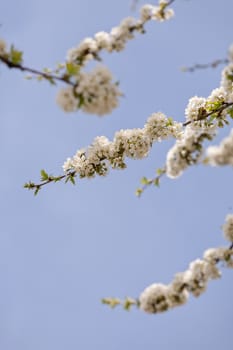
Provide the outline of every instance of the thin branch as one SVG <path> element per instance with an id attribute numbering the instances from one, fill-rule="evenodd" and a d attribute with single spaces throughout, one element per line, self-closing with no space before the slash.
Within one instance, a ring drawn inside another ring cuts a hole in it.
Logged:
<path id="1" fill-rule="evenodd" d="M 227 59 L 218 59 L 210 63 L 202 64 L 194 64 L 193 66 L 187 67 L 183 67 L 180 69 L 184 72 L 193 72 L 199 69 L 215 68 L 221 64 L 228 64 L 229 62 L 229 60 Z"/>
<path id="2" fill-rule="evenodd" d="M 37 69 L 27 67 L 17 63 L 14 63 L 7 58 L 3 56 L 0 55 L 0 61 L 4 63 L 8 68 L 13 69 L 17 69 L 21 71 L 30 73 L 44 78 L 45 79 L 53 82 L 55 80 L 61 81 L 65 83 L 74 87 L 77 85 L 69 80 L 69 76 L 65 74 L 65 75 L 60 76 L 53 74 L 37 70 Z"/>

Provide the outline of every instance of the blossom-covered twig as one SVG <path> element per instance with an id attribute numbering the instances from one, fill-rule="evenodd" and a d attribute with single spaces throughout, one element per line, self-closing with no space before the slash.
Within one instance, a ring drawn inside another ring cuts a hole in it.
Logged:
<path id="1" fill-rule="evenodd" d="M 0 62 L 4 63 L 8 68 L 12 68 L 32 74 L 29 78 L 37 76 L 38 80 L 45 79 L 54 85 L 56 81 L 61 81 L 65 83 L 69 86 L 60 90 L 57 97 L 57 104 L 66 112 L 74 112 L 81 108 L 84 112 L 101 116 L 109 113 L 118 106 L 118 99 L 122 94 L 118 87 L 118 82 L 112 82 L 112 76 L 109 70 L 104 67 L 98 67 L 89 73 L 82 71 L 87 62 L 93 59 L 101 62 L 100 52 L 104 50 L 111 52 L 115 51 L 120 52 L 125 48 L 127 41 L 134 39 L 134 33 L 145 33 L 144 25 L 151 20 L 163 21 L 171 18 L 174 14 L 173 10 L 167 7 L 176 0 L 165 1 L 167 0 L 159 0 L 158 6 L 148 4 L 143 6 L 140 11 L 140 17 L 138 20 L 130 17 L 123 20 L 118 27 L 114 27 L 109 33 L 103 31 L 96 33 L 94 37 L 84 39 L 78 46 L 68 50 L 66 63 L 59 64 L 57 68 L 53 71 L 47 68 L 43 71 L 37 70 L 33 68 L 27 67 L 22 64 L 22 52 L 17 50 L 12 45 L 8 53 L 5 41 L 0 40 Z"/>
<path id="2" fill-rule="evenodd" d="M 193 133 L 192 129 L 188 128 L 186 132 L 184 132 L 184 137 L 177 140 L 177 145 L 171 149 L 167 156 L 167 164 L 161 168 L 157 169 L 157 176 L 152 178 L 148 178 L 144 176 L 141 180 L 142 187 L 137 188 L 136 193 L 137 196 L 141 196 L 145 189 L 152 185 L 159 187 L 161 177 L 166 174 L 171 178 L 179 176 L 184 169 L 189 165 L 196 164 L 199 160 L 202 153 L 203 149 L 202 143 L 206 140 L 211 140 L 213 137 L 209 131 L 213 132 L 214 130 L 200 130 Z M 233 119 L 233 109 L 229 107 L 233 107 L 233 102 L 222 102 L 219 106 L 214 107 L 212 111 L 208 112 L 202 109 L 200 110 L 200 114 L 196 121 L 189 120 L 183 123 L 183 127 L 190 126 L 191 123 L 197 125 L 197 122 L 206 121 L 209 117 L 214 116 L 218 122 L 218 126 L 222 126 L 228 123 L 224 115 L 224 119 L 221 118 L 221 113 L 227 110 L 227 112 Z M 206 128 L 208 125 L 206 123 Z M 211 151 L 213 149 L 210 147 Z M 212 123 L 212 119 L 210 122 Z M 206 159 L 206 163 L 208 162 Z"/>
<path id="3" fill-rule="evenodd" d="M 214 119 L 208 122 L 209 116 L 215 116 L 216 123 L 223 122 L 228 123 L 224 115 L 224 119 L 221 114 L 233 105 L 233 102 L 228 103 L 222 100 L 218 106 L 212 105 L 214 112 L 205 113 L 206 119 L 203 118 L 203 110 L 201 110 L 201 114 L 200 121 L 197 116 L 195 120 L 191 121 L 192 129 L 189 122 L 187 131 L 183 132 L 184 136 L 181 139 L 182 124 L 178 123 L 167 117 L 161 113 L 155 113 L 149 117 L 143 129 L 122 130 L 116 133 L 112 143 L 105 136 L 97 137 L 88 149 L 82 149 L 78 151 L 73 158 L 68 158 L 63 167 L 65 175 L 56 176 L 43 179 L 42 183 L 36 184 L 29 182 L 24 185 L 25 188 L 36 191 L 36 195 L 39 189 L 46 184 L 53 182 L 57 182 L 63 179 L 70 180 L 70 173 L 73 180 L 77 175 L 81 178 L 92 178 L 96 175 L 102 176 L 106 176 L 110 166 L 114 169 L 126 169 L 125 158 L 140 159 L 146 157 L 153 143 L 172 137 L 176 138 L 179 145 L 178 152 L 182 152 L 180 156 L 181 160 L 178 162 L 175 158 L 175 165 L 168 162 L 164 168 L 158 170 L 157 176 L 151 180 L 145 177 L 141 180 L 143 187 L 137 189 L 136 193 L 139 197 L 148 186 L 153 184 L 159 187 L 159 181 L 162 176 L 166 174 L 172 177 L 183 169 L 189 165 L 194 164 L 198 161 L 201 154 L 203 141 L 207 139 L 210 140 L 213 136 L 213 132 L 212 128 Z M 203 121 L 207 124 L 203 130 L 203 124 L 198 132 L 193 133 L 193 128 L 197 127 Z M 189 143 L 189 148 L 184 144 Z M 187 126 L 184 122 L 182 126 Z"/>
<path id="4" fill-rule="evenodd" d="M 190 294 L 196 297 L 200 296 L 206 289 L 210 280 L 221 278 L 221 273 L 217 265 L 218 263 L 222 262 L 224 267 L 233 268 L 233 214 L 227 214 L 223 228 L 224 236 L 232 244 L 228 247 L 211 248 L 205 251 L 202 259 L 198 259 L 190 263 L 189 268 L 184 272 L 176 274 L 172 282 L 167 285 L 159 283 L 155 283 L 147 287 L 138 298 L 127 297 L 125 300 L 110 297 L 102 299 L 102 303 L 107 305 L 113 308 L 120 305 L 126 310 L 130 310 L 131 306 L 136 306 L 142 311 L 153 314 L 164 312 L 169 310 L 175 307 L 180 306 L 186 303 Z"/>

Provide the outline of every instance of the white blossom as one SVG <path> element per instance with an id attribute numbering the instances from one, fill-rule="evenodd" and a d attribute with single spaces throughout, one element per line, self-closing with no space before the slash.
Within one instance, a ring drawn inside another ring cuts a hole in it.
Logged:
<path id="1" fill-rule="evenodd" d="M 206 151 L 207 159 L 206 157 L 206 162 L 212 166 L 231 165 L 233 166 L 233 128 L 230 133 L 230 135 L 223 139 L 219 146 L 209 146 Z"/>
<path id="2" fill-rule="evenodd" d="M 230 64 L 224 68 L 222 72 L 221 85 L 226 93 L 228 97 L 228 102 L 233 102 L 233 62 L 230 62 Z"/>
<path id="3" fill-rule="evenodd" d="M 77 110 L 79 101 L 74 95 L 73 89 L 72 87 L 68 87 L 62 89 L 58 92 L 56 101 L 59 106 L 60 107 L 66 112 L 73 112 Z"/>
<path id="4" fill-rule="evenodd" d="M 160 7 L 157 7 L 155 5 L 153 11 L 152 9 L 152 14 L 151 18 L 154 20 L 161 21 L 169 20 L 170 18 L 174 17 L 174 13 L 173 9 L 166 9 L 162 11 L 161 11 Z"/>
<path id="5" fill-rule="evenodd" d="M 73 170 L 82 177 L 84 177 L 86 173 L 88 177 L 94 177 L 94 173 L 101 176 L 107 174 L 109 166 L 116 169 L 124 169 L 126 166 L 125 161 L 125 157 L 136 159 L 140 159 L 146 157 L 154 142 L 171 137 L 179 137 L 183 126 L 179 123 L 174 122 L 161 113 L 155 113 L 149 117 L 143 129 L 133 129 L 121 130 L 115 133 L 113 141 L 111 143 L 105 136 L 97 137 L 89 147 L 83 152 L 77 151 L 77 154 L 73 158 L 69 158 L 63 165 L 63 170 L 68 171 L 66 169 Z M 94 165 L 91 170 L 91 176 L 89 170 L 87 171 L 86 172 L 87 164 L 89 169 L 89 164 Z M 80 155 L 85 158 L 80 160 Z"/>
<path id="6" fill-rule="evenodd" d="M 189 121 L 196 121 L 200 119 L 200 114 L 202 109 L 205 107 L 206 103 L 206 99 L 202 97 L 195 96 L 191 98 L 190 98 L 189 102 L 185 110 L 186 120 Z"/>
<path id="7" fill-rule="evenodd" d="M 151 19 L 152 12 L 155 6 L 154 6 L 150 4 L 147 4 L 143 5 L 140 9 L 140 19 L 144 22 L 145 22 Z"/>
<path id="8" fill-rule="evenodd" d="M 164 140 L 168 138 L 172 135 L 176 138 L 178 138 L 181 134 L 182 128 L 182 124 L 180 123 L 175 122 L 170 119 L 167 118 L 163 113 L 159 112 L 157 113 L 153 113 L 148 119 L 146 124 L 145 125 L 145 132 L 149 137 L 152 142 L 156 141 L 160 141 Z"/>
<path id="9" fill-rule="evenodd" d="M 93 59 L 94 55 L 97 53 L 98 49 L 97 43 L 95 39 L 89 38 L 85 38 L 79 45 L 78 47 L 71 48 L 67 53 L 67 61 L 69 62 L 73 62 L 79 60 L 84 60 L 85 62 L 90 60 Z"/>
<path id="10" fill-rule="evenodd" d="M 104 49 L 105 49 L 110 52 L 112 51 L 112 46 L 111 37 L 109 33 L 102 31 L 97 33 L 96 33 L 94 37 L 96 41 L 97 46 L 99 50 Z"/>
<path id="11" fill-rule="evenodd" d="M 224 222 L 223 228 L 224 236 L 228 241 L 233 242 L 233 214 L 228 214 L 225 219 L 225 224 Z"/>
<path id="12" fill-rule="evenodd" d="M 152 284 L 143 291 L 139 297 L 140 309 L 148 313 L 154 313 L 166 311 L 170 307 L 168 299 L 168 291 L 169 287 L 163 284 Z"/>
<path id="13" fill-rule="evenodd" d="M 76 76 L 77 82 L 77 86 L 72 88 L 72 87 L 65 88 L 59 91 L 57 98 L 57 103 L 64 111 L 69 112 L 73 112 L 80 108 L 85 112 L 91 114 L 95 114 L 101 116 L 109 113 L 118 106 L 118 99 L 122 94 L 120 91 L 117 83 L 112 82 L 112 76 L 110 71 L 106 67 L 102 66 L 98 66 L 91 72 L 81 72 Z"/>
<path id="14" fill-rule="evenodd" d="M 99 32 L 94 35 L 94 38 L 87 38 L 82 41 L 78 46 L 68 50 L 67 55 L 67 62 L 76 62 L 81 65 L 83 65 L 90 60 L 94 58 L 98 57 L 99 52 L 104 49 L 109 52 L 116 51 L 122 51 L 125 47 L 127 41 L 134 38 L 134 32 L 144 32 L 143 25 L 151 19 L 161 21 L 167 20 L 174 16 L 174 11 L 171 9 L 167 9 L 167 3 L 161 0 L 159 6 L 155 6 L 148 4 L 141 7 L 140 14 L 140 20 L 130 17 L 126 18 L 117 26 L 111 29 L 110 33 L 104 32 Z"/>
<path id="15" fill-rule="evenodd" d="M 154 283 L 150 285 L 143 291 L 139 297 L 139 305 L 140 309 L 148 313 L 152 313 L 163 312 L 171 308 L 184 304 L 188 299 L 190 293 L 196 297 L 200 296 L 206 289 L 209 281 L 215 279 L 220 278 L 221 274 L 217 266 L 218 262 L 223 262 L 228 267 L 233 267 L 233 252 L 232 248 L 218 247 L 220 248 L 212 248 L 205 251 L 203 255 L 203 259 L 197 259 L 189 264 L 189 267 L 185 272 L 177 273 L 171 283 L 167 285 L 159 283 Z M 230 234 L 233 239 L 233 214 L 231 214 L 226 217 L 228 227 L 226 229 Z"/>
<path id="16" fill-rule="evenodd" d="M 123 149 L 124 151 L 125 156 L 132 158 L 139 159 L 146 157 L 148 153 L 150 146 L 150 139 L 145 133 L 143 129 L 131 129 L 133 130 L 127 129 L 129 130 L 122 130 L 116 133 L 113 141 L 116 149 Z"/>
<path id="17" fill-rule="evenodd" d="M 202 150 L 199 147 L 199 139 L 201 135 L 201 131 L 194 130 L 188 125 L 180 138 L 176 142 L 174 146 L 168 151 L 166 161 L 166 173 L 168 177 L 173 178 L 180 176 L 187 167 L 197 162 L 200 158 L 202 154 Z"/>
<path id="18" fill-rule="evenodd" d="M 218 87 L 220 88 L 213 89 L 210 95 L 207 100 L 211 102 L 220 101 L 225 101 L 227 97 L 227 94 L 223 87 Z"/>

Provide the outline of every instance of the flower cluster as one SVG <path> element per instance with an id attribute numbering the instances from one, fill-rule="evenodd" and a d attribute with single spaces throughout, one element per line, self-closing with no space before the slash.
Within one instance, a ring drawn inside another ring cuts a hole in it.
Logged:
<path id="1" fill-rule="evenodd" d="M 227 95 L 227 101 L 229 102 L 233 102 L 233 62 L 229 62 L 231 63 L 223 69 L 222 74 L 221 85 L 226 93 Z"/>
<path id="2" fill-rule="evenodd" d="M 186 168 L 191 165 L 197 163 L 200 158 L 202 154 L 202 142 L 205 138 L 210 137 L 208 133 L 193 130 L 190 126 L 187 126 L 180 139 L 178 139 L 173 147 L 169 150 L 167 154 L 166 165 L 166 173 L 168 177 L 172 178 L 176 178 L 181 175 Z"/>
<path id="3" fill-rule="evenodd" d="M 161 0 L 159 2 L 159 6 L 155 6 L 153 5 L 147 4 L 141 7 L 140 12 L 140 16 L 141 20 L 143 23 L 149 20 L 153 20 L 162 21 L 167 20 L 173 17 L 174 16 L 174 12 L 172 9 L 168 9 L 166 8 L 168 4 L 167 1 Z"/>
<path id="4" fill-rule="evenodd" d="M 233 242 L 233 214 L 228 214 L 226 217 L 225 222 L 223 226 L 224 237 L 231 242 Z"/>
<path id="5" fill-rule="evenodd" d="M 125 157 L 136 159 L 140 159 L 146 157 L 153 143 L 171 137 L 178 138 L 182 130 L 182 125 L 171 120 L 161 113 L 155 113 L 149 117 L 143 129 L 135 129 L 121 130 L 115 133 L 113 141 L 111 142 L 105 137 L 97 137 L 91 146 L 86 149 L 78 151 L 73 158 L 68 158 L 63 167 L 64 172 L 75 171 L 81 177 L 93 177 L 97 174 L 102 176 L 106 174 L 110 165 L 113 168 L 122 169 L 126 167 L 125 161 Z"/>
<path id="6" fill-rule="evenodd" d="M 176 142 L 174 146 L 167 152 L 166 167 L 166 173 L 168 177 L 173 178 L 180 176 L 187 167 L 197 163 L 201 158 L 203 151 L 203 142 L 206 140 L 212 140 L 217 132 L 217 128 L 228 124 L 227 116 L 230 112 L 228 108 L 232 106 L 232 102 L 233 94 L 231 78 L 227 74 L 232 64 L 223 69 L 221 85 L 219 88 L 213 90 L 208 98 L 199 97 L 195 96 L 190 99 L 185 110 L 186 120 L 184 124 L 186 128 L 180 138 Z M 209 161 L 212 165 L 219 161 L 223 164 L 233 164 L 232 153 L 232 139 L 231 137 L 224 141 L 222 147 L 209 147 L 208 152 Z"/>
<path id="7" fill-rule="evenodd" d="M 207 163 L 213 166 L 229 165 L 233 165 L 233 129 L 232 129 L 229 136 L 223 139 L 219 146 L 212 146 L 208 147 L 206 151 L 207 157 L 205 161 Z"/>
<path id="8" fill-rule="evenodd" d="M 166 159 L 166 175 L 170 178 L 174 179 L 182 175 L 183 171 L 190 166 L 198 163 L 203 153 L 203 142 L 206 140 L 211 140 L 214 136 L 215 128 L 209 129 L 199 130 L 195 130 L 191 127 L 187 126 L 180 139 L 178 139 L 173 147 L 168 151 Z"/>
<path id="9" fill-rule="evenodd" d="M 112 76 L 110 72 L 106 67 L 102 66 L 97 66 L 93 71 L 88 73 L 84 72 L 80 72 L 77 76 L 77 81 L 75 86 L 70 86 L 66 88 L 60 90 L 57 96 L 57 103 L 63 110 L 67 112 L 71 112 L 76 111 L 79 107 L 85 112 L 91 114 L 96 114 L 101 116 L 110 113 L 118 104 L 118 99 L 122 94 L 119 89 L 117 83 L 112 82 Z"/>
<path id="10" fill-rule="evenodd" d="M 203 255 L 203 259 L 198 259 L 190 263 L 188 270 L 184 272 L 176 274 L 172 282 L 168 285 L 160 284 L 153 284 L 147 287 L 141 294 L 139 298 L 139 305 L 140 309 L 148 313 L 154 313 L 163 312 L 167 310 L 183 304 L 188 300 L 189 294 L 193 294 L 196 298 L 206 290 L 208 282 L 213 279 L 219 278 L 221 274 L 216 264 L 221 261 L 228 267 L 233 268 L 233 250 L 230 248 L 225 248 L 221 247 L 219 248 L 212 248 L 207 250 Z M 231 238 L 233 238 L 233 214 L 228 221 L 228 226 L 226 231 L 231 231 Z M 229 223 L 231 220 L 231 227 Z"/>
<path id="11" fill-rule="evenodd" d="M 109 33 L 102 31 L 95 34 L 94 38 L 87 38 L 82 41 L 78 46 L 71 49 L 67 52 L 67 62 L 74 62 L 80 65 L 83 65 L 94 58 L 99 59 L 99 52 L 104 49 L 109 52 L 118 51 L 122 51 L 125 47 L 127 41 L 134 38 L 134 32 L 144 33 L 144 29 L 143 27 L 146 22 L 150 20 L 156 20 L 161 21 L 170 19 L 174 14 L 173 9 L 167 9 L 168 4 L 169 3 L 163 0 L 160 0 L 158 6 L 148 5 L 144 5 L 141 9 L 140 13 L 141 13 L 139 21 L 134 18 L 130 17 L 125 19 L 121 22 L 119 26 L 113 28 Z"/>
<path id="12" fill-rule="evenodd" d="M 189 121 L 193 122 L 201 120 L 201 119 L 205 116 L 201 114 L 204 114 L 206 103 L 206 98 L 194 96 L 195 97 L 190 98 L 190 99 L 187 106 L 185 110 L 186 120 Z"/>

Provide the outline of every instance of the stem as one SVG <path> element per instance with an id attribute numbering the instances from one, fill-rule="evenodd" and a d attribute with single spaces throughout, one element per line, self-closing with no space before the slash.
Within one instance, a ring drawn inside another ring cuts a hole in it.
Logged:
<path id="1" fill-rule="evenodd" d="M 185 72 L 194 72 L 194 71 L 199 69 L 216 68 L 218 65 L 223 64 L 228 64 L 229 62 L 229 60 L 227 59 L 218 59 L 210 63 L 202 64 L 194 64 L 193 66 L 189 67 L 184 67 L 182 70 Z"/>
<path id="2" fill-rule="evenodd" d="M 24 72 L 28 72 L 35 75 L 40 76 L 48 80 L 56 80 L 64 82 L 67 84 L 72 86 L 75 87 L 76 85 L 75 83 L 71 82 L 67 76 L 60 76 L 53 74 L 47 73 L 37 70 L 36 69 L 27 67 L 20 64 L 17 64 L 10 61 L 10 60 L 3 56 L 0 56 L 0 61 L 4 63 L 8 68 L 13 69 L 17 69 Z"/>

